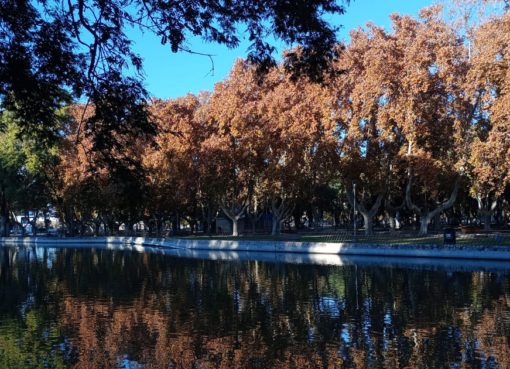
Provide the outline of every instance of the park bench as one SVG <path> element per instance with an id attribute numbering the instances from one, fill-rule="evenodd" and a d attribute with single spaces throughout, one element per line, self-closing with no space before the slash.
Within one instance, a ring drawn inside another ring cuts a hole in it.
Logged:
<path id="1" fill-rule="evenodd" d="M 291 233 L 282 233 L 281 235 L 281 239 L 284 241 L 300 241 L 301 239 L 301 234 Z"/>

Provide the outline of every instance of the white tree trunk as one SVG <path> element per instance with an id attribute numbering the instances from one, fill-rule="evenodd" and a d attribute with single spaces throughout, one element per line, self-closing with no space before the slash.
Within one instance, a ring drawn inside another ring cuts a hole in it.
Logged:
<path id="1" fill-rule="evenodd" d="M 237 236 L 239 235 L 238 230 L 238 218 L 236 217 L 232 218 L 231 218 L 233 223 L 232 228 L 232 234 L 233 236 Z"/>
<path id="2" fill-rule="evenodd" d="M 486 196 L 486 200 L 485 202 L 480 193 L 477 193 L 476 197 L 478 204 L 479 214 L 484 217 L 484 231 L 491 231 L 491 217 L 495 210 L 497 205 L 498 197 L 494 198 L 491 204 L 489 202 L 489 195 Z"/>
<path id="3" fill-rule="evenodd" d="M 433 219 L 435 216 L 435 210 L 432 212 L 420 215 L 420 222 L 421 220 L 419 235 L 424 236 L 426 236 L 428 233 L 428 226 L 432 218 Z"/>

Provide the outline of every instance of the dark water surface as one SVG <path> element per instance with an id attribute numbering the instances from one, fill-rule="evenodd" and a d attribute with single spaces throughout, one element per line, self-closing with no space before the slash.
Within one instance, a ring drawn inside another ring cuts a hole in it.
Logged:
<path id="1" fill-rule="evenodd" d="M 510 277 L 505 272 L 469 271 L 453 271 L 445 267 L 393 267 L 361 265 L 305 265 L 247 260 L 220 260 L 181 258 L 164 254 L 95 248 L 17 248 L 1 247 L 0 292 L 0 368 L 48 367 L 105 368 L 480 368 L 510 368 Z"/>

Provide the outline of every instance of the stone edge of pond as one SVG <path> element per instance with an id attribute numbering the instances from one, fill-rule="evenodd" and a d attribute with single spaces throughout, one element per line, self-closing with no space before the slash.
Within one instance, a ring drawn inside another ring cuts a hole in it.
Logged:
<path id="1" fill-rule="evenodd" d="M 36 245 L 61 246 L 86 246 L 111 244 L 116 245 L 148 246 L 181 249 L 213 250 L 220 251 L 244 251 L 292 253 L 351 255 L 382 256 L 417 257 L 427 258 L 483 259 L 496 260 L 510 260 L 510 246 L 456 245 L 395 244 L 337 243 L 327 243 L 267 241 L 254 241 L 244 240 L 240 241 L 226 240 L 197 240 L 175 239 L 151 239 L 132 237 L 83 238 L 7 237 L 0 239 L 0 244 L 5 245 L 31 246 Z"/>

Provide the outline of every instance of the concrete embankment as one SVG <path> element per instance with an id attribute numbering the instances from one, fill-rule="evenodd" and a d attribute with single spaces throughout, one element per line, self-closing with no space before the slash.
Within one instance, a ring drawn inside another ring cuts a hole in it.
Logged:
<path id="1" fill-rule="evenodd" d="M 213 240 L 167 239 L 124 237 L 88 238 L 30 238 L 11 237 L 7 238 L 0 238 L 0 244 L 11 245 L 68 246 L 123 245 L 147 246 L 189 250 L 265 252 L 278 253 L 302 253 L 309 254 L 374 256 L 397 257 L 442 258 L 500 260 L 510 260 L 510 247 L 504 246 L 449 245 L 420 245 L 331 243 L 288 242 L 276 241 L 251 241 L 245 240 L 235 241 Z"/>

